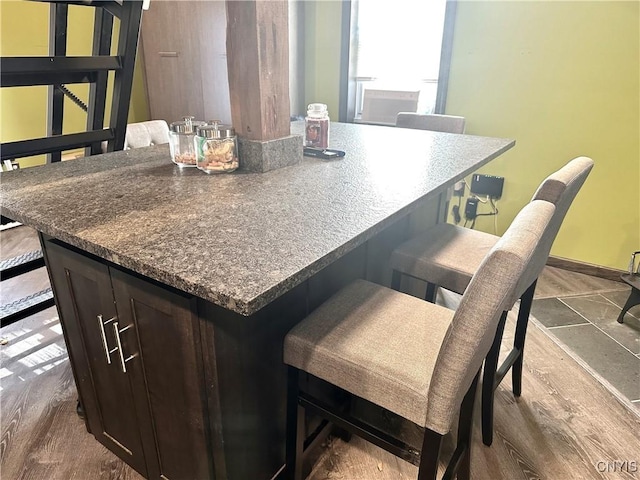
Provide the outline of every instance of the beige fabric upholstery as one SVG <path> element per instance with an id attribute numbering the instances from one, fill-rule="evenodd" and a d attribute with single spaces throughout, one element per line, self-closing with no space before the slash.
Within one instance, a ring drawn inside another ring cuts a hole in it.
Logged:
<path id="1" fill-rule="evenodd" d="M 465 394 L 491 346 L 501 312 L 505 309 L 505 302 L 530 260 L 544 226 L 551 220 L 555 207 L 546 201 L 534 201 L 522 210 L 509 229 L 482 263 L 476 276 L 471 282 L 456 312 L 362 280 L 350 284 L 328 300 L 288 333 L 284 343 L 284 362 L 314 375 L 441 434 L 448 432 Z"/>
<path id="2" fill-rule="evenodd" d="M 326 380 L 360 397 L 365 398 L 422 426 L 426 417 L 426 397 L 429 387 L 430 375 L 434 368 L 438 352 L 454 313 L 450 310 L 360 279 L 346 287 L 322 305 L 288 334 L 285 340 L 284 362 Z"/>
<path id="3" fill-rule="evenodd" d="M 562 208 L 566 211 L 571 203 L 572 198 L 583 185 L 594 164 L 593 160 L 588 157 L 581 156 L 574 159 L 569 162 L 562 168 L 549 176 L 543 181 L 534 194 L 532 200 L 545 200 L 555 204 L 557 212 L 561 212 Z M 567 195 L 564 190 L 572 190 Z M 564 216 L 563 212 L 555 214 Z M 563 194 L 565 198 L 563 201 Z M 560 204 L 564 202 L 562 206 Z"/>
<path id="4" fill-rule="evenodd" d="M 391 255 L 391 267 L 401 272 L 427 281 L 458 293 L 463 292 L 486 254 L 500 238 L 496 236 L 482 232 L 448 224 L 439 224 L 399 246 Z M 556 205 L 556 212 L 543 237 L 531 266 L 512 294 L 510 308 L 538 276 L 545 264 L 554 241 L 570 206 L 593 167 L 593 161 L 586 157 L 578 157 L 544 180 L 532 198 L 546 200 Z"/>
<path id="5" fill-rule="evenodd" d="M 438 357 L 428 398 L 427 425 L 438 432 L 451 424 L 463 397 L 490 349 L 496 333 L 497 323 L 502 312 L 509 310 L 512 305 L 513 290 L 534 259 L 536 249 L 556 210 L 552 203 L 536 200 L 525 206 L 483 261 L 465 291 L 447 336 Z"/>
<path id="6" fill-rule="evenodd" d="M 470 282 L 471 278 L 486 255 L 500 237 L 494 235 L 449 224 L 441 223 L 414 237 L 400 246 L 392 253 L 391 262 L 392 268 L 408 275 L 423 279 L 451 291 L 462 293 Z"/>
<path id="7" fill-rule="evenodd" d="M 464 133 L 465 125 L 465 118 L 460 116 L 429 114 L 422 114 L 407 112 L 401 112 L 397 114 L 396 123 L 396 127 L 408 128 L 460 134 Z"/>
<path id="8" fill-rule="evenodd" d="M 545 179 L 533 196 L 533 200 L 545 200 L 554 204 L 556 208 L 554 216 L 543 236 L 541 243 L 538 247 L 531 266 L 523 276 L 515 290 L 516 296 L 514 303 L 522 294 L 538 277 L 545 265 L 556 237 L 562 225 L 564 219 L 570 207 L 593 167 L 594 163 L 592 159 L 587 157 L 578 157 L 570 162 L 563 168 Z"/>

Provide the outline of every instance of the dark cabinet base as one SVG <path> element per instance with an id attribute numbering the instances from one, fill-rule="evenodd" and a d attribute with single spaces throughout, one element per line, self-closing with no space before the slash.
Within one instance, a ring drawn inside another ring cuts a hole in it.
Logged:
<path id="1" fill-rule="evenodd" d="M 213 478 L 208 435 L 209 427 L 200 343 L 200 327 L 194 298 L 161 286 L 77 251 L 52 239 L 43 238 L 42 242 L 80 398 L 78 405 L 84 415 L 88 430 L 104 445 L 147 478 Z"/>
<path id="2" fill-rule="evenodd" d="M 270 480 L 284 465 L 286 370 L 281 358 L 283 338 L 291 328 L 335 292 L 354 279 L 363 278 L 389 285 L 391 274 L 386 262 L 392 249 L 411 234 L 413 219 L 405 217 L 362 245 L 354 249 L 252 315 L 247 317 L 163 285 L 42 235 L 41 239 L 81 402 L 84 408 L 88 429 L 96 438 L 146 477 L 170 479 Z M 436 223 L 438 210 L 423 212 L 422 222 Z M 102 318 L 105 334 L 103 338 L 98 316 Z M 107 351 L 111 351 L 111 364 L 107 360 Z"/>

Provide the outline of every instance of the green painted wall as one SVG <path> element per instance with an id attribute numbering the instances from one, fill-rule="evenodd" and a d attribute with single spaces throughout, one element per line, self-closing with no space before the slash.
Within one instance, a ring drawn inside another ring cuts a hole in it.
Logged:
<path id="1" fill-rule="evenodd" d="M 517 139 L 516 147 L 484 167 L 484 173 L 505 176 L 504 196 L 499 205 L 498 233 L 502 234 L 516 214 L 530 199 L 535 189 L 545 177 L 576 156 L 585 155 L 593 158 L 596 166 L 568 214 L 552 250 L 555 256 L 625 270 L 630 253 L 640 247 L 640 2 L 527 2 L 461 1 L 458 5 L 447 106 L 447 112 L 467 117 L 467 133 Z M 308 93 L 337 103 L 339 79 L 339 47 L 334 42 L 339 36 L 339 2 L 317 2 L 307 16 L 310 27 L 307 39 L 307 52 L 313 57 L 307 61 Z M 493 232 L 493 220 L 480 218 L 476 227 Z"/>
<path id="2" fill-rule="evenodd" d="M 0 0 L 0 56 L 48 56 L 49 3 L 9 0 Z M 5 142 L 15 141 L 46 136 L 47 86 L 36 87 L 13 87 L 0 89 L 0 141 Z M 69 6 L 67 54 L 71 56 L 91 55 L 94 9 L 80 6 Z M 149 120 L 146 92 L 142 68 L 137 67 L 143 63 L 138 60 L 134 77 L 133 93 L 130 105 L 129 122 Z M 86 114 L 66 98 L 63 131 L 67 133 L 86 131 Z M 70 90 L 86 103 L 88 99 L 88 85 L 69 85 Z M 46 156 L 41 156 L 19 159 L 21 167 L 43 164 Z M 117 20 L 113 37 L 117 39 Z M 106 102 L 109 110 L 110 96 Z M 108 109 L 106 121 L 108 122 L 109 114 Z"/>
<path id="3" fill-rule="evenodd" d="M 638 179 L 640 175 L 640 27 L 639 2 L 486 2 L 459 2 L 455 29 L 447 112 L 467 117 L 467 132 L 471 134 L 501 136 L 517 139 L 516 147 L 484 168 L 484 172 L 505 177 L 504 199 L 500 203 L 499 229 L 502 233 L 545 176 L 576 156 L 585 155 L 594 158 L 595 167 L 569 212 L 552 250 L 552 255 L 625 270 L 631 252 L 640 248 L 640 197 Z M 492 232 L 492 220 L 484 218 L 479 227 Z"/>
<path id="4" fill-rule="evenodd" d="M 330 117 L 337 121 L 339 109 L 339 69 L 340 63 L 342 3 L 336 0 L 322 0 L 314 1 L 310 0 L 305 2 L 305 78 L 305 105 L 312 103 L 323 103 L 327 104 Z"/>

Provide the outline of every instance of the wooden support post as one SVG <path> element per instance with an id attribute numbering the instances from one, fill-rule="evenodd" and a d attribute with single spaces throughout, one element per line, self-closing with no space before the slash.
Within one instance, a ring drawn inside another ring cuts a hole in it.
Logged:
<path id="1" fill-rule="evenodd" d="M 239 156 L 241 169 L 257 172 L 263 172 L 298 163 L 302 158 L 302 137 L 290 135 L 289 63 L 288 58 L 289 43 L 288 38 L 288 0 L 227 0 L 227 60 L 232 120 L 239 137 Z"/>
<path id="2" fill-rule="evenodd" d="M 288 42 L 288 0 L 227 0 L 227 55 L 231 110 L 234 127 L 240 136 L 249 140 L 268 141 L 288 136 L 290 132 L 290 118 Z"/>

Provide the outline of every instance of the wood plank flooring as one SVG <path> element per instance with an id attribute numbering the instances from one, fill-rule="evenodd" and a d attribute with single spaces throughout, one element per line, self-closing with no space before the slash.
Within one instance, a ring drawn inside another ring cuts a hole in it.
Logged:
<path id="1" fill-rule="evenodd" d="M 17 334 L 3 350 L 14 347 L 15 356 L 9 359 L 3 351 L 3 372 L 12 371 L 11 375 L 4 377 L 1 384 L 2 436 L 0 442 L 0 476 L 4 479 L 27 479 L 31 480 L 52 479 L 137 479 L 141 477 L 96 441 L 85 429 L 84 422 L 76 414 L 76 389 L 61 335 L 54 307 L 21 322 L 23 328 L 6 327 L 14 332 L 1 332 L 4 338 L 13 333 Z M 26 343 L 33 346 L 22 352 L 18 353 Z"/>
<path id="2" fill-rule="evenodd" d="M 536 285 L 535 299 L 581 295 L 617 290 L 626 289 L 623 283 L 591 276 L 582 273 L 572 272 L 554 267 L 546 266 Z"/>
<path id="3" fill-rule="evenodd" d="M 614 395 L 598 382 L 534 323 L 530 327 L 527 342 L 522 397 L 515 399 L 510 391 L 510 374 L 506 378 L 496 392 L 495 437 L 492 447 L 485 447 L 481 441 L 478 408 L 472 455 L 472 478 L 485 480 L 498 479 L 597 479 L 640 478 L 640 473 L 632 465 L 640 465 L 640 417 L 629 401 Z M 355 437 L 348 445 L 336 438 L 317 463 L 309 479 L 314 480 L 333 478 L 356 480 L 417 478 L 416 468 Z M 631 462 L 627 471 L 603 472 L 614 460 Z M 507 328 L 512 331 L 514 324 L 511 314 Z"/>
<path id="4" fill-rule="evenodd" d="M 506 378 L 496 392 L 495 437 L 493 447 L 482 446 L 477 415 L 472 454 L 472 478 L 477 480 L 516 479 L 640 479 L 640 417 L 637 410 L 626 400 L 613 394 L 565 351 L 533 320 L 530 325 L 525 354 L 525 368 L 522 397 L 515 399 L 510 391 L 510 376 Z M 73 479 L 140 479 L 139 475 L 94 440 L 76 413 L 76 392 L 56 312 L 52 308 L 0 330 L 0 336 L 9 342 L 0 348 L 0 479 L 60 480 Z M 308 479 L 387 480 L 416 478 L 416 468 L 353 436 L 350 443 L 330 438 L 319 457 Z M 542 297 L 568 293 L 601 291 L 612 287 L 591 277 L 583 278 L 549 268 L 539 281 L 538 296 Z M 3 259 L 15 255 L 14 250 L 25 243 L 12 239 L 14 247 L 7 247 L 9 238 L 19 234 L 28 237 L 28 228 L 27 233 L 8 231 L 0 233 Z M 505 333 L 504 346 L 511 341 L 514 314 L 512 313 Z M 443 303 L 453 307 L 457 298 L 447 295 L 442 298 Z M 452 451 L 452 442 L 451 438 L 446 442 L 444 456 Z"/>

